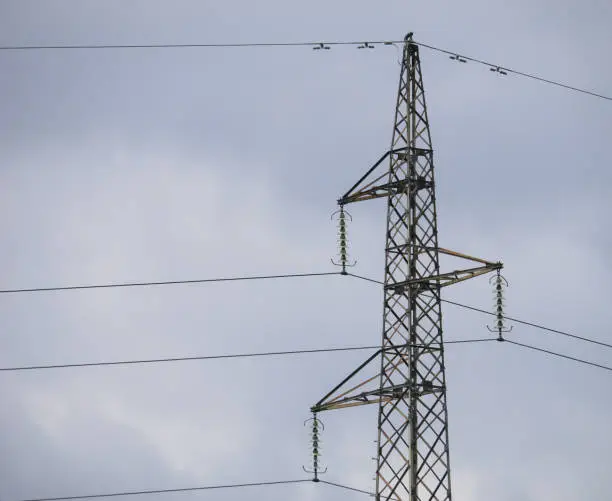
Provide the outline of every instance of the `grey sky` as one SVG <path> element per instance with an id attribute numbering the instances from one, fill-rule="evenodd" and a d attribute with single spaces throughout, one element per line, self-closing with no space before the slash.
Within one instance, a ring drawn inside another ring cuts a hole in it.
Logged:
<path id="1" fill-rule="evenodd" d="M 308 48 L 0 52 L 0 230 L 1 288 L 330 270 L 336 237 L 330 217 L 335 201 L 389 146 L 399 68 L 393 46 L 358 52 L 353 46 L 315 52 Z M 0 374 L 0 497 L 3 501 L 110 491 L 298 478 L 309 461 L 307 431 L 302 425 L 312 404 L 368 355 L 346 352 L 277 359 L 198 362 L 167 365 Z M 423 50 L 421 56 L 435 152 L 441 246 L 506 262 L 509 314 L 611 342 L 609 237 L 611 103 L 513 76 L 501 77 L 478 65 L 452 63 L 447 56 Z M 399 39 L 412 30 L 418 40 L 611 95 L 612 4 L 607 1 L 473 2 L 343 1 L 55 1 L 0 0 L 0 45 L 96 43 L 181 43 Z M 340 276 L 287 281 L 15 295 L 0 297 L 0 366 L 237 352 L 379 343 L 382 298 L 378 286 Z M 607 372 L 494 343 L 447 348 L 451 458 L 454 498 L 471 501 L 610 499 L 609 464 L 612 381 Z M 372 491 L 376 408 L 324 414 L 323 456 L 329 479 Z M 351 207 L 350 241 L 359 274 L 382 277 L 385 206 L 375 202 Z M 157 499 L 292 499 L 307 501 L 366 498 L 360 494 L 309 484 L 261 489 L 161 496 Z M 512 331 L 518 340 L 611 364 L 612 353 L 519 325 Z M 449 306 L 444 309 L 446 338 L 487 337 L 486 317 Z M 482 278 L 449 290 L 447 297 L 486 308 L 491 305 L 490 285 Z"/>

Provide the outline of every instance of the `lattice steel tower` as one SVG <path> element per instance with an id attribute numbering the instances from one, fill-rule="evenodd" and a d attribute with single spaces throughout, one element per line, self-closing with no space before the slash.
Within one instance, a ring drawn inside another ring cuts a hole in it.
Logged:
<path id="1" fill-rule="evenodd" d="M 383 197 L 387 198 L 387 225 L 384 291 L 383 332 L 381 348 L 310 409 L 315 412 L 375 403 L 379 404 L 376 481 L 376 500 L 390 499 L 418 501 L 451 501 L 451 492 L 445 370 L 440 289 L 444 287 L 501 268 L 502 264 L 473 257 L 438 247 L 438 238 L 433 155 L 418 46 L 408 34 L 405 39 L 391 147 L 379 160 L 338 202 L 342 210 L 346 204 Z M 441 274 L 439 254 L 445 254 L 477 263 L 474 267 Z M 376 170 L 388 158 L 389 170 L 381 173 Z"/>

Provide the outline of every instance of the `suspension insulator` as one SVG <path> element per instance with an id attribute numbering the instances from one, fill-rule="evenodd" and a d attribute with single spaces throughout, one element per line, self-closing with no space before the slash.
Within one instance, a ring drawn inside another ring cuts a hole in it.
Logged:
<path id="1" fill-rule="evenodd" d="M 491 281 L 494 286 L 494 310 L 496 318 L 495 326 L 494 328 L 488 327 L 491 331 L 498 333 L 497 341 L 504 341 L 503 333 L 512 331 L 512 326 L 508 327 L 505 322 L 504 309 L 504 305 L 505 301 L 504 296 L 504 287 L 508 287 L 508 282 L 501 274 L 498 268 L 496 277 L 492 277 Z"/>
<path id="2" fill-rule="evenodd" d="M 319 482 L 318 475 L 324 473 L 328 470 L 326 468 L 321 470 L 319 463 L 319 459 L 321 454 L 320 449 L 319 429 L 324 429 L 322 422 L 317 417 L 316 413 L 313 413 L 313 417 L 305 422 L 304 424 L 311 423 L 311 440 L 312 462 L 312 469 L 307 469 L 303 467 L 304 471 L 313 474 L 313 482 Z"/>
<path id="3" fill-rule="evenodd" d="M 352 219 L 350 215 L 344 209 L 343 205 L 340 205 L 340 209 L 331 216 L 338 215 L 338 244 L 339 250 L 338 254 L 339 260 L 338 262 L 331 260 L 334 265 L 341 267 L 341 273 L 345 275 L 347 274 L 346 268 L 356 265 L 355 261 L 350 264 L 348 254 L 347 225 L 347 218 Z"/>

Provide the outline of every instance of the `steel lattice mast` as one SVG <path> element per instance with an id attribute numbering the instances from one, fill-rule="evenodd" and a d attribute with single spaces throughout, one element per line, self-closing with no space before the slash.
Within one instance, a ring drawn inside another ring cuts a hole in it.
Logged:
<path id="1" fill-rule="evenodd" d="M 437 222 L 433 155 L 418 46 L 408 34 L 405 40 L 391 148 L 339 201 L 341 209 L 349 203 L 383 197 L 387 198 L 387 226 L 384 294 L 383 332 L 381 349 L 366 361 L 311 408 L 313 412 L 378 403 L 378 440 L 376 482 L 376 500 L 390 499 L 418 501 L 451 501 L 451 492 L 445 370 L 440 289 L 444 287 L 501 268 L 502 264 L 476 258 L 438 247 Z M 439 259 L 441 253 L 476 262 L 478 266 L 441 274 Z M 380 355 L 380 371 L 369 377 L 351 382 L 357 375 L 372 369 Z M 380 174 L 375 170 L 389 157 L 389 170 Z"/>
<path id="2" fill-rule="evenodd" d="M 418 49 L 417 45 L 406 43 L 404 51 L 391 149 L 403 151 L 390 156 L 389 184 L 399 184 L 406 187 L 388 196 L 388 205 L 382 352 L 381 386 L 402 387 L 401 396 L 393 401 L 380 401 L 376 493 L 382 498 L 451 500 L 451 494 L 441 306 L 439 281 L 430 282 L 427 278 L 439 274 L 439 261 L 433 154 Z"/>

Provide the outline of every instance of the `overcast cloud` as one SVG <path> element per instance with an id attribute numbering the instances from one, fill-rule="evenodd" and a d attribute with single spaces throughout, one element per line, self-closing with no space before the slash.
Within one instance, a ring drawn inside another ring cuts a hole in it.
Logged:
<path id="1" fill-rule="evenodd" d="M 320 52 L 305 48 L 95 50 L 0 52 L 0 245 L 1 289 L 106 282 L 190 279 L 235 275 L 333 271 L 328 259 L 337 252 L 334 224 L 328 219 L 336 200 L 389 146 L 398 78 L 398 50 L 384 45 L 367 51 L 348 46 Z M 365 351 L 265 359 L 247 359 L 138 366 L 0 373 L 0 500 L 11 501 L 37 497 L 303 478 L 302 465 L 309 465 L 308 432 L 303 426 L 310 406 L 368 356 Z M 515 76 L 494 75 L 481 65 L 452 63 L 447 56 L 422 49 L 421 57 L 436 161 L 440 245 L 506 263 L 509 314 L 612 343 L 610 299 L 611 103 Z M 332 1 L 287 2 L 275 1 L 0 0 L 0 45 L 193 43 L 400 39 L 410 30 L 421 41 L 611 95 L 612 2 L 606 1 Z M 378 286 L 342 276 L 291 280 L 10 295 L 0 297 L 0 367 L 6 366 L 376 344 L 380 341 L 382 295 Z M 453 498 L 468 501 L 612 500 L 610 477 L 612 381 L 608 372 L 501 344 L 448 346 L 447 369 Z M 326 479 L 373 491 L 375 406 L 324 414 L 323 461 L 329 469 Z M 351 249 L 359 274 L 382 278 L 385 219 L 383 202 L 352 206 Z M 303 485 L 158 496 L 159 501 L 182 499 L 355 500 L 366 496 L 323 485 Z M 516 324 L 514 339 L 611 365 L 612 352 Z M 445 337 L 452 340 L 489 336 L 486 316 L 444 305 Z M 445 297 L 489 309 L 491 288 L 483 277 L 448 290 Z"/>

